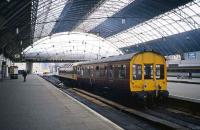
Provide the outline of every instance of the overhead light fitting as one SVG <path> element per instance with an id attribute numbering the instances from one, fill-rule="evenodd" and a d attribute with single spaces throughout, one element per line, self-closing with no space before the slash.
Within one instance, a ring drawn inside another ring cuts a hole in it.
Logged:
<path id="1" fill-rule="evenodd" d="M 20 43 L 21 47 L 23 43 L 21 39 Z"/>
<path id="2" fill-rule="evenodd" d="M 122 24 L 125 24 L 126 23 L 126 19 L 124 18 L 122 18 Z"/>
<path id="3" fill-rule="evenodd" d="M 16 34 L 19 34 L 19 28 L 17 26 L 16 30 Z"/>

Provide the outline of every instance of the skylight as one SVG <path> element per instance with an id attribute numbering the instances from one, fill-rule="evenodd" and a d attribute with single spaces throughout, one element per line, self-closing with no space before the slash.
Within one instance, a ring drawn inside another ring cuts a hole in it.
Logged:
<path id="1" fill-rule="evenodd" d="M 68 1 L 69 0 L 39 0 L 37 13 L 37 17 L 35 29 L 34 35 L 35 39 L 39 39 L 46 36 L 50 34 L 56 22 L 54 21 L 58 20 L 59 17 L 63 9 Z"/>
<path id="2" fill-rule="evenodd" d="M 166 39 L 166 37 L 172 35 L 200 28 L 200 0 L 194 0 L 194 1 L 187 4 L 183 6 L 181 6 L 169 12 L 165 13 L 145 22 L 128 29 L 117 34 L 107 38 L 107 40 L 108 40 L 114 44 L 119 48 L 147 42 L 152 40 L 161 38 Z"/>
<path id="3" fill-rule="evenodd" d="M 109 56 L 122 54 L 120 50 L 109 42 L 104 39 L 92 34 L 83 33 L 75 32 L 65 32 L 63 33 L 58 33 L 53 35 L 49 37 L 44 38 L 36 42 L 31 46 L 30 46 L 23 51 L 24 55 L 26 59 L 32 59 L 51 60 L 84 60 L 99 59 L 103 57 L 107 57 Z"/>
<path id="4" fill-rule="evenodd" d="M 105 2 L 104 2 L 97 7 L 95 7 L 95 9 L 87 15 L 89 16 L 85 18 L 87 19 L 85 20 L 78 25 L 74 30 L 75 31 L 79 31 L 88 32 L 104 21 L 109 17 L 110 17 L 121 10 L 129 4 L 135 0 L 105 0 Z"/>

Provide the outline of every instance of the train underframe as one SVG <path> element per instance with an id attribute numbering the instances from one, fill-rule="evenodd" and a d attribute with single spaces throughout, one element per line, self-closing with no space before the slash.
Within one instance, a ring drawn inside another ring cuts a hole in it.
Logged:
<path id="1" fill-rule="evenodd" d="M 166 90 L 148 91 L 142 91 L 134 92 L 130 92 L 128 88 L 126 89 L 120 89 L 120 87 L 117 88 L 115 87 L 100 86 L 95 84 L 92 84 L 92 85 L 87 82 L 83 81 L 71 80 L 73 79 L 60 78 L 65 85 L 67 86 L 74 87 L 78 87 L 78 88 L 90 90 L 95 91 L 99 91 L 103 92 L 107 91 L 109 93 L 113 93 L 121 95 L 131 95 L 129 96 L 133 97 L 134 101 L 138 102 L 140 104 L 145 105 L 149 105 L 151 106 L 157 104 L 164 104 L 166 101 L 169 95 L 169 92 Z"/>
<path id="2" fill-rule="evenodd" d="M 166 103 L 166 101 L 169 95 L 169 92 L 166 90 L 157 90 L 153 91 L 140 91 L 132 93 L 132 96 L 138 101 L 142 104 L 148 105 L 152 106 L 150 105 L 158 104 L 162 104 Z"/>

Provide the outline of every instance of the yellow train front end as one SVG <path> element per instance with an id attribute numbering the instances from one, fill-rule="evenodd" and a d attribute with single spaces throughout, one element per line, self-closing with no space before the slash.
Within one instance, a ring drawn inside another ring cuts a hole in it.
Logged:
<path id="1" fill-rule="evenodd" d="M 166 62 L 165 58 L 161 55 L 157 53 L 153 52 L 142 52 L 133 56 L 130 62 L 130 90 L 133 95 L 136 96 L 141 99 L 146 100 L 162 99 L 166 99 L 167 98 L 169 94 L 167 90 L 167 75 Z"/>

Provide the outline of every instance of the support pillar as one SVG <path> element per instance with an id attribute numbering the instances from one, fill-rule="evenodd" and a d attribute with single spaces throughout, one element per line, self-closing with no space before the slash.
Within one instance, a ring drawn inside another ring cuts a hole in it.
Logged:
<path id="1" fill-rule="evenodd" d="M 12 62 L 10 59 L 4 57 L 6 56 L 2 55 L 4 54 L 0 55 L 0 80 L 3 79 L 8 78 L 9 77 L 8 68 L 9 67 L 11 66 Z"/>
<path id="2" fill-rule="evenodd" d="M 184 53 L 181 53 L 180 56 L 181 56 L 181 60 L 185 60 L 185 56 Z"/>
<path id="3" fill-rule="evenodd" d="M 33 63 L 31 62 L 27 62 L 26 65 L 26 70 L 30 75 L 32 73 L 33 69 Z"/>

